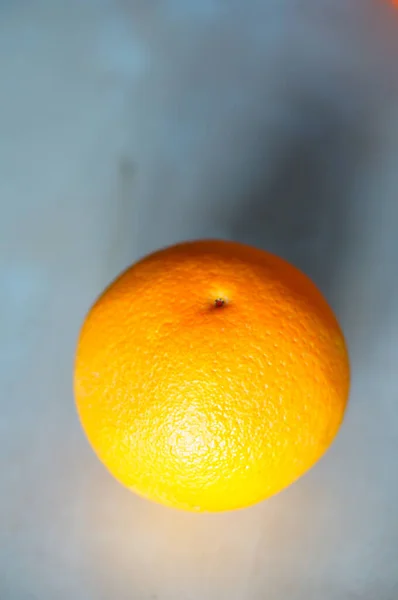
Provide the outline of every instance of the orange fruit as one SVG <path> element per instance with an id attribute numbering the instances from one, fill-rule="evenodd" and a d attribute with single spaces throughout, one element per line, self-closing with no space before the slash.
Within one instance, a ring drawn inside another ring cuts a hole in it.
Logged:
<path id="1" fill-rule="evenodd" d="M 250 506 L 278 492 L 296 480 L 320 458 L 331 444 L 343 419 L 349 388 L 349 360 L 342 332 L 330 307 L 312 281 L 292 265 L 270 253 L 233 242 L 205 240 L 177 244 L 143 258 L 118 277 L 105 291 L 90 310 L 80 333 L 75 366 L 75 395 L 81 423 L 96 454 L 118 480 L 140 495 L 171 507 L 196 511 L 225 511 Z"/>

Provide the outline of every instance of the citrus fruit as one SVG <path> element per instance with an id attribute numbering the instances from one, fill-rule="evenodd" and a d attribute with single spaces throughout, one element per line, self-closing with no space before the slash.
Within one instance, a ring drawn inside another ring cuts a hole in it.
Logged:
<path id="1" fill-rule="evenodd" d="M 281 258 L 261 250 L 233 242 L 214 240 L 202 240 L 177 244 L 144 257 L 118 277 L 102 294 L 88 313 L 79 337 L 75 366 L 75 395 L 81 423 L 95 452 L 116 479 L 141 496 L 172 507 L 195 511 L 224 511 L 250 506 L 278 492 L 299 478 L 322 456 L 332 442 L 342 421 L 349 391 L 349 361 L 343 334 L 331 309 L 320 292 L 307 276 Z"/>

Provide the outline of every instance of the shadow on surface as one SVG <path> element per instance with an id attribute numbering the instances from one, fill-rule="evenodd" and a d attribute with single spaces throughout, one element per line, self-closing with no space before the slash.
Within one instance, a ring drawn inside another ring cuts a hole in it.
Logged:
<path id="1" fill-rule="evenodd" d="M 257 167 L 248 189 L 243 192 L 241 206 L 237 210 L 230 225 L 230 234 L 232 238 L 264 248 L 281 255 L 301 269 L 314 280 L 328 297 L 333 301 L 335 274 L 350 249 L 350 224 L 351 204 L 356 201 L 353 189 L 357 172 L 371 149 L 365 118 L 352 121 L 337 108 L 319 103 L 309 102 L 297 106 L 297 125 L 289 134 L 284 143 L 284 148 L 272 172 L 262 176 L 261 166 Z M 265 165 L 267 158 L 259 152 L 259 159 Z"/>

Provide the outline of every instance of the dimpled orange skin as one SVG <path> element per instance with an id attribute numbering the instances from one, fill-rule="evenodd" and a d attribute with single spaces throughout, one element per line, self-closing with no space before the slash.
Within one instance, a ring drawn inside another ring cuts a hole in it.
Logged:
<path id="1" fill-rule="evenodd" d="M 226 511 L 250 506 L 275 494 L 299 478 L 321 457 L 331 444 L 343 419 L 349 391 L 349 361 L 343 335 L 328 303 L 308 277 L 280 258 L 266 252 L 233 242 L 205 240 L 179 244 L 156 252 L 139 261 L 115 280 L 94 304 L 81 330 L 75 365 L 75 395 L 81 423 L 97 456 L 120 482 L 142 496 L 171 507 L 194 511 Z"/>

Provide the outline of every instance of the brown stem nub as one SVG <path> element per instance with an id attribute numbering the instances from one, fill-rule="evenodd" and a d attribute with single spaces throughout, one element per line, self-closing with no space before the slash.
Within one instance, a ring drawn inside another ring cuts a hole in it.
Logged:
<path id="1" fill-rule="evenodd" d="M 224 306 L 225 304 L 225 300 L 222 298 L 218 298 L 214 300 L 214 305 L 216 308 L 220 308 Z"/>

